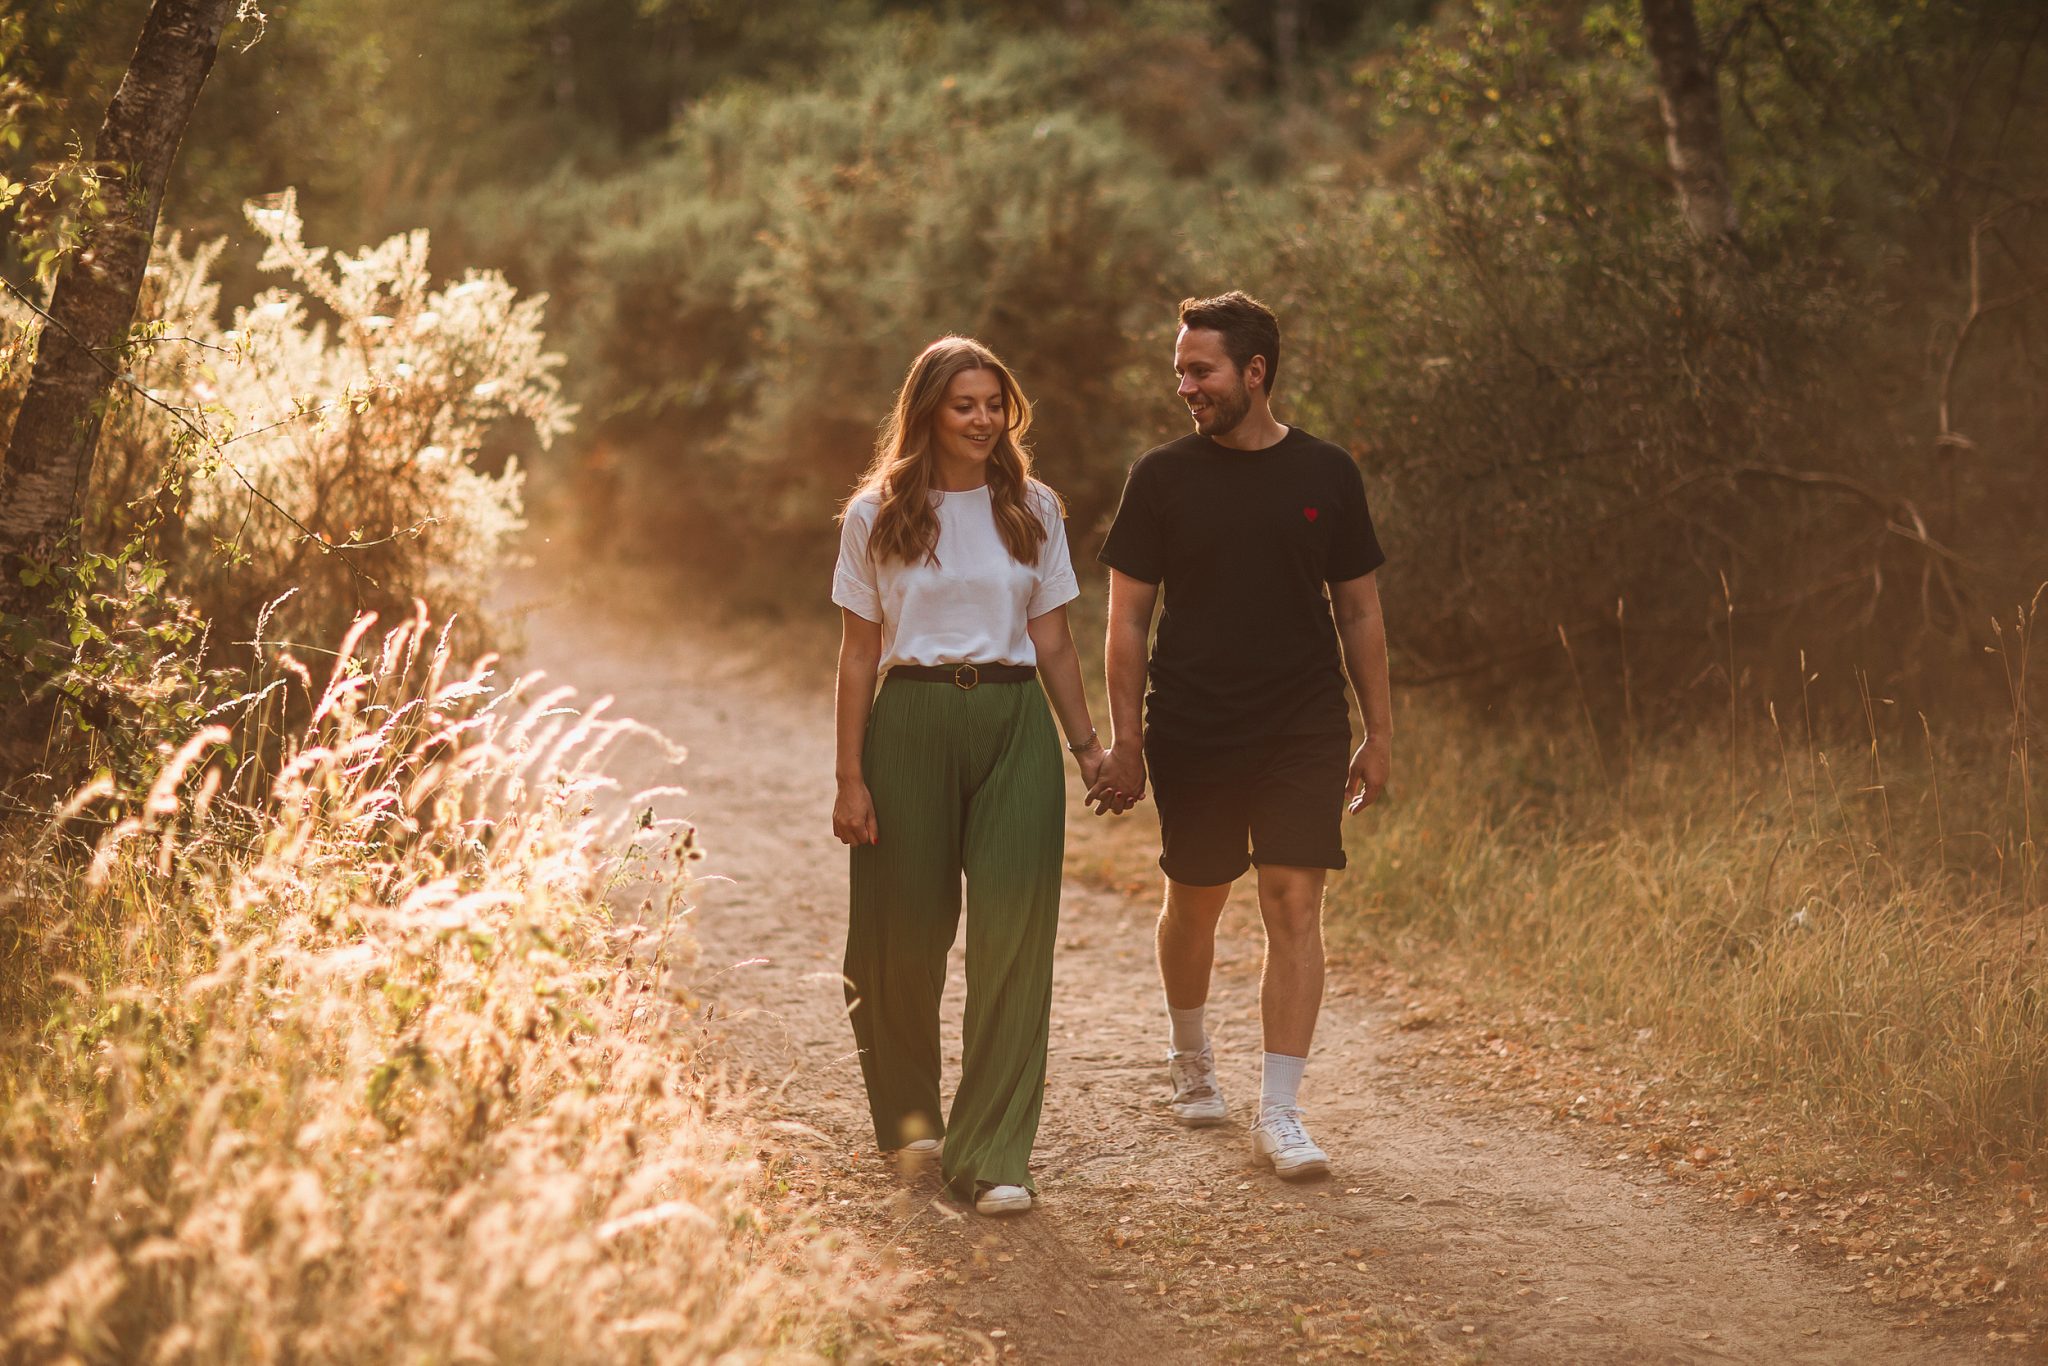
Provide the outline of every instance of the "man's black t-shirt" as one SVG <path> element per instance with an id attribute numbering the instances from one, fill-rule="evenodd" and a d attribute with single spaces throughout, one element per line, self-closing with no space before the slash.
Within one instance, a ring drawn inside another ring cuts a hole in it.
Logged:
<path id="1" fill-rule="evenodd" d="M 1242 452 L 1195 433 L 1147 452 L 1131 467 L 1121 504 L 1098 558 L 1116 571 L 1163 587 L 1164 604 L 1149 672 L 1148 738 L 1175 748 L 1231 749 L 1279 736 L 1347 733 L 1349 721 L 1339 647 L 1325 585 L 1361 577 L 1384 563 L 1356 465 L 1344 449 L 1291 427 L 1283 440 L 1263 450 Z"/>

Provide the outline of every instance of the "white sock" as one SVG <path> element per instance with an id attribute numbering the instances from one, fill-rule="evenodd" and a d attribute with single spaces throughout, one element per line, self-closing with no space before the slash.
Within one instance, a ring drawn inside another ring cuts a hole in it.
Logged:
<path id="1" fill-rule="evenodd" d="M 1260 1112 L 1276 1108 L 1297 1109 L 1299 1089 L 1306 1063 L 1305 1058 L 1267 1052 L 1263 1055 Z"/>
<path id="2" fill-rule="evenodd" d="M 1207 1046 L 1204 1018 L 1205 1006 L 1200 1005 L 1185 1009 L 1174 1008 L 1169 1004 L 1167 1009 L 1171 1031 L 1171 1048 L 1176 1053 L 1189 1053 L 1198 1052 Z"/>

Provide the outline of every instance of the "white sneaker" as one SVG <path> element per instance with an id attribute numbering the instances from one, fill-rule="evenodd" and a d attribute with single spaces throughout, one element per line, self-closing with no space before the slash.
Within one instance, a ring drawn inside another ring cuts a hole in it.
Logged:
<path id="1" fill-rule="evenodd" d="M 1219 1089 L 1212 1048 L 1205 1046 L 1197 1051 L 1168 1054 L 1170 1080 L 1173 1087 L 1169 1107 L 1174 1119 L 1189 1127 L 1208 1127 L 1221 1124 L 1227 1120 L 1228 1107 Z"/>
<path id="2" fill-rule="evenodd" d="M 1033 1200 L 1031 1192 L 1023 1186 L 1003 1184 L 986 1186 L 978 1189 L 975 1201 L 975 1210 L 984 1215 L 1000 1215 L 1026 1212 L 1032 1208 Z"/>
<path id="3" fill-rule="evenodd" d="M 1329 1157 L 1307 1134 L 1299 1109 L 1276 1107 L 1262 1111 L 1252 1131 L 1254 1158 L 1258 1163 L 1271 1166 L 1278 1177 L 1285 1180 L 1299 1180 L 1330 1175 Z"/>
<path id="4" fill-rule="evenodd" d="M 906 1142 L 902 1147 L 883 1153 L 884 1158 L 893 1162 L 900 1175 L 906 1179 L 914 1179 L 937 1164 L 941 1153 L 941 1138 L 922 1138 Z"/>

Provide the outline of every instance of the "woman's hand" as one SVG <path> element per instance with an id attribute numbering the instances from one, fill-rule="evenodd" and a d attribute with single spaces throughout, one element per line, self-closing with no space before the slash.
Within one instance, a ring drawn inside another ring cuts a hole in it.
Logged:
<path id="1" fill-rule="evenodd" d="M 1089 748 L 1075 753 L 1081 775 L 1085 786 L 1092 789 L 1095 785 L 1109 752 L 1098 742 L 1094 742 Z"/>
<path id="2" fill-rule="evenodd" d="M 1144 794 L 1146 774 L 1141 748 L 1135 744 L 1105 751 L 1096 776 L 1091 782 L 1086 801 L 1098 814 L 1122 814 L 1132 809 Z"/>
<path id="3" fill-rule="evenodd" d="M 840 783 L 833 810 L 833 828 L 835 836 L 849 846 L 871 845 L 879 843 L 878 829 L 871 794 L 863 780 Z"/>
<path id="4" fill-rule="evenodd" d="M 1121 814 L 1129 810 L 1135 803 L 1118 793 L 1103 787 L 1103 776 L 1110 760 L 1110 753 L 1098 743 L 1089 750 L 1076 755 L 1088 794 L 1084 803 L 1098 803 L 1095 808 L 1097 814 Z"/>

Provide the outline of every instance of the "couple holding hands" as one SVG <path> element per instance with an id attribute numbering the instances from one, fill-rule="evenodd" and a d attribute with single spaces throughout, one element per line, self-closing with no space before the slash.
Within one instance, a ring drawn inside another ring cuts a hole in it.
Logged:
<path id="1" fill-rule="evenodd" d="M 1133 466 L 1099 559 L 1111 570 L 1106 665 L 1111 743 L 1104 747 L 1092 722 L 1065 608 L 1078 594 L 1057 495 L 1031 476 L 1029 405 L 1012 374 L 988 348 L 960 336 L 934 341 L 912 364 L 863 483 L 845 507 L 832 599 L 844 610 L 837 688 L 835 834 L 851 847 L 846 993 L 879 1147 L 939 1156 L 948 1188 L 985 1215 L 1028 1211 L 1035 1190 L 1027 1168 L 1044 1092 L 1065 818 L 1062 731 L 1098 814 L 1126 812 L 1151 786 L 1161 826 L 1165 898 L 1155 937 L 1166 1003 L 1171 1114 L 1192 1127 L 1228 1118 L 1203 1020 L 1218 924 L 1231 884 L 1254 864 L 1267 946 L 1260 993 L 1265 1053 L 1252 1154 L 1284 1179 L 1327 1175 L 1330 1160 L 1307 1134 L 1297 1097 L 1323 991 L 1322 896 L 1326 871 L 1344 867 L 1341 816 L 1374 802 L 1389 779 L 1391 723 L 1385 640 L 1375 573 L 1383 561 L 1357 468 L 1347 451 L 1275 420 L 1270 401 L 1280 362 L 1278 320 L 1254 298 L 1235 292 L 1182 303 L 1173 363 L 1195 432 L 1144 454 Z M 939 1005 L 965 883 L 967 932 L 964 1055 L 952 1109 L 941 1121 Z M 1351 749 L 1346 672 L 1364 714 L 1365 739 Z M 1156 646 L 1147 648 L 1163 588 Z"/>

